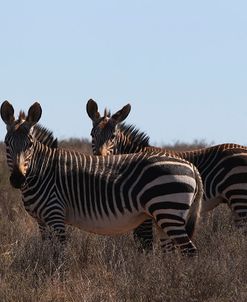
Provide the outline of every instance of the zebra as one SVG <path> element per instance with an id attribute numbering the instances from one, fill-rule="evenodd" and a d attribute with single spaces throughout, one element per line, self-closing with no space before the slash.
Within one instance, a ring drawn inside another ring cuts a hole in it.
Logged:
<path id="1" fill-rule="evenodd" d="M 128 115 L 131 109 L 130 104 L 125 105 L 122 109 L 111 115 L 109 111 L 105 109 L 103 117 L 99 114 L 97 103 L 91 99 L 87 102 L 86 109 L 87 113 L 92 121 L 92 128 L 91 132 L 93 153 L 102 155 L 113 154 L 124 154 L 142 152 L 152 152 L 155 150 L 163 150 L 168 156 L 175 155 L 192 163 L 197 167 L 202 179 L 204 191 L 204 196 L 201 210 L 202 214 L 213 209 L 222 203 L 226 203 L 232 212 L 235 226 L 239 228 L 243 228 L 247 219 L 247 148 L 243 146 L 235 144 L 222 144 L 196 150 L 183 152 L 179 152 L 167 150 L 149 145 L 149 137 L 134 126 L 122 123 Z M 146 246 L 151 247 L 153 238 L 152 221 L 149 218 L 134 231 L 134 237 L 138 240 L 145 243 Z"/>
<path id="2" fill-rule="evenodd" d="M 42 107 L 37 101 L 29 108 L 27 116 L 22 111 L 18 118 L 14 118 L 14 107 L 6 100 L 1 106 L 1 117 L 6 125 L 7 132 L 5 138 L 7 161 L 10 171 L 10 183 L 15 188 L 20 189 L 25 209 L 39 224 L 42 238 L 46 227 L 52 229 L 58 239 L 63 245 L 66 241 L 65 224 L 78 227 L 86 231 L 103 235 L 113 235 L 127 232 L 137 227 L 148 217 L 154 220 L 161 238 L 165 243 L 163 248 L 165 252 L 174 250 L 174 245 L 185 255 L 197 255 L 197 249 L 191 238 L 199 219 L 202 196 L 202 184 L 200 175 L 194 165 L 182 159 L 172 156 L 168 156 L 160 151 L 145 153 L 118 155 L 98 156 L 80 153 L 77 151 L 55 147 L 49 139 L 48 144 L 38 141 L 44 135 L 37 133 L 43 129 L 37 126 L 42 114 Z"/>

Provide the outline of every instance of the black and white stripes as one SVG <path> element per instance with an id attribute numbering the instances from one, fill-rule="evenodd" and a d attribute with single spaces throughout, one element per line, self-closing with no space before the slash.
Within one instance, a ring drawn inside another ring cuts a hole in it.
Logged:
<path id="1" fill-rule="evenodd" d="M 204 199 L 202 203 L 202 212 L 209 211 L 221 203 L 226 203 L 232 211 L 236 226 L 242 226 L 247 219 L 247 148 L 236 144 L 223 144 L 212 147 L 193 151 L 183 152 L 176 152 L 168 150 L 162 150 L 169 156 L 174 155 L 187 160 L 194 164 L 198 169 L 202 178 L 204 189 Z M 95 154 L 120 154 L 136 152 L 150 152 L 161 149 L 149 145 L 149 138 L 143 133 L 131 126 L 121 123 L 128 114 L 131 106 L 127 105 L 120 110 L 111 116 L 106 110 L 104 116 L 100 116 L 97 105 L 93 100 L 89 100 L 87 104 L 87 112 L 93 123 L 93 127 L 91 132 L 92 138 L 92 146 Z M 152 240 L 152 230 L 150 221 L 146 221 L 145 224 L 135 230 L 135 235 L 139 238 L 151 244 Z"/>
<path id="2" fill-rule="evenodd" d="M 149 217 L 155 221 L 161 232 L 164 242 L 171 242 L 181 249 L 183 253 L 195 254 L 196 248 L 191 239 L 200 212 L 202 193 L 202 184 L 198 171 L 193 165 L 182 159 L 166 155 L 160 151 L 133 154 L 101 156 L 95 156 L 87 155 L 73 151 L 50 147 L 37 139 L 44 137 L 36 133 L 43 128 L 33 130 L 41 115 L 41 106 L 37 103 L 30 107 L 28 115 L 20 121 L 14 119 L 14 109 L 8 102 L 4 102 L 1 107 L 1 116 L 7 126 L 7 133 L 5 141 L 7 147 L 8 157 L 12 160 L 13 172 L 12 170 L 13 185 L 21 189 L 24 205 L 27 211 L 36 219 L 40 226 L 40 231 L 44 231 L 44 226 L 48 226 L 56 231 L 61 241 L 65 241 L 65 223 L 77 226 L 87 231 L 102 234 L 112 234 L 123 233 L 135 228 Z M 27 162 L 27 168 L 24 173 L 20 166 L 19 157 L 25 158 L 26 150 L 31 154 Z M 22 142 L 20 147 L 20 136 Z"/>

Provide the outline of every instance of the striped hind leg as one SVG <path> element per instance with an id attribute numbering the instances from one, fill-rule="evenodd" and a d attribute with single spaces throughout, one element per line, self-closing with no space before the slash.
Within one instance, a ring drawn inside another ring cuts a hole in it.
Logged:
<path id="1" fill-rule="evenodd" d="M 191 256 L 197 254 L 197 250 L 196 247 L 189 237 L 186 231 L 185 226 L 186 225 L 181 225 L 174 223 L 164 223 L 159 224 L 159 221 L 158 223 L 162 229 L 164 233 L 164 235 L 160 237 L 161 243 L 163 243 L 162 248 L 164 252 L 171 251 L 173 251 L 176 247 L 180 249 L 182 254 L 191 255 Z M 166 238 L 168 237 L 169 239 Z"/>
<path id="2" fill-rule="evenodd" d="M 237 228 L 241 228 L 247 231 L 247 193 L 246 191 L 246 195 L 240 196 L 241 195 L 235 196 L 231 196 L 229 200 L 229 206 L 233 214 L 234 223 Z"/>
<path id="3" fill-rule="evenodd" d="M 160 243 L 160 246 L 163 253 L 166 254 L 174 253 L 175 251 L 175 245 L 172 239 L 165 233 L 163 229 L 156 225 L 157 229 L 157 231 Z"/>
<path id="4" fill-rule="evenodd" d="M 140 249 L 142 250 L 149 251 L 152 249 L 153 245 L 153 224 L 157 226 L 154 222 L 153 219 L 147 219 L 139 226 L 133 231 L 135 241 L 140 244 Z M 157 230 L 160 241 L 160 245 L 163 252 L 166 253 L 170 253 L 175 251 L 175 246 L 173 241 L 166 235 L 162 229 L 158 227 Z"/>
<path id="5" fill-rule="evenodd" d="M 163 233 L 160 237 L 163 242 L 162 248 L 165 253 L 170 249 L 172 251 L 174 248 L 174 246 L 180 249 L 182 254 L 190 255 L 192 256 L 197 254 L 197 248 L 191 240 L 186 230 L 186 222 L 184 218 L 188 212 L 188 210 L 181 210 L 167 209 L 161 208 L 158 210 L 156 206 L 156 209 L 150 213 L 154 219 L 157 225 L 163 232 Z M 151 210 L 152 206 L 150 209 Z"/>
<path id="6" fill-rule="evenodd" d="M 141 250 L 149 251 L 152 250 L 153 244 L 153 220 L 151 219 L 147 219 L 133 231 L 133 235 L 135 240 L 135 242 L 137 242 Z"/>

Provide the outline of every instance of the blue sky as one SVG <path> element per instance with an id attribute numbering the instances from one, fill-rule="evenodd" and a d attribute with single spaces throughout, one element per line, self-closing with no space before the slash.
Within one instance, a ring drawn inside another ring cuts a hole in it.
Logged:
<path id="1" fill-rule="evenodd" d="M 127 103 L 132 104 L 132 110 L 126 121 L 134 124 L 149 135 L 152 143 L 157 145 L 172 144 L 177 141 L 190 143 L 197 139 L 212 143 L 232 142 L 247 145 L 247 32 L 247 1 L 153 1 L 141 0 L 109 1 L 55 1 L 10 1 L 1 1 L 0 10 L 0 90 L 1 102 L 7 99 L 12 103 L 17 112 L 21 109 L 27 110 L 34 101 L 39 101 L 43 109 L 41 124 L 54 131 L 57 138 L 89 138 L 91 123 L 85 111 L 86 102 L 90 98 L 97 100 L 101 112 L 106 106 L 113 112 L 118 110 Z M 4 139 L 6 125 L 0 120 L 0 140 Z"/>

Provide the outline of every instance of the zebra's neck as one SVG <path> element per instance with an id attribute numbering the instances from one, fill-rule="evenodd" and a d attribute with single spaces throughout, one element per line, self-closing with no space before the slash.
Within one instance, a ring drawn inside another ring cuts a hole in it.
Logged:
<path id="1" fill-rule="evenodd" d="M 30 165 L 27 172 L 26 177 L 26 186 L 24 187 L 24 191 L 33 184 L 38 185 L 38 183 L 42 183 L 45 177 L 54 173 L 56 164 L 56 160 L 55 160 L 57 149 L 51 148 L 37 141 L 35 141 L 33 145 L 33 149 L 32 156 L 30 160 Z"/>

